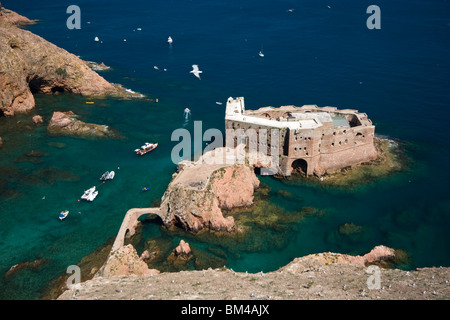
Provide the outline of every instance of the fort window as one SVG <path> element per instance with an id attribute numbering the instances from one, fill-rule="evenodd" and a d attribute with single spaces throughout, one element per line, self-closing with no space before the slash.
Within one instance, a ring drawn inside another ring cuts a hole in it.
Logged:
<path id="1" fill-rule="evenodd" d="M 362 134 L 363 133 L 360 132 L 356 133 L 357 138 L 358 136 L 362 136 Z"/>
<path id="2" fill-rule="evenodd" d="M 334 146 L 334 142 L 330 144 L 332 145 L 330 146 Z"/>

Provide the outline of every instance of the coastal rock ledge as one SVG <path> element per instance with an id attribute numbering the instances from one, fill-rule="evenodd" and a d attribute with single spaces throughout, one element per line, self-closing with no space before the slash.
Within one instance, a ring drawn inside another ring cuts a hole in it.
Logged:
<path id="1" fill-rule="evenodd" d="M 25 112 L 35 107 L 34 93 L 46 93 L 67 92 L 79 94 L 86 96 L 105 96 L 130 97 L 123 87 L 110 83 L 90 68 L 87 62 L 61 48 L 26 30 L 17 27 L 17 25 L 23 25 L 26 18 L 14 14 L 9 10 L 2 8 L 0 12 L 0 107 L 0 116 L 12 116 L 16 113 Z"/>
<path id="2" fill-rule="evenodd" d="M 83 137 L 100 138 L 107 138 L 116 136 L 117 134 L 112 131 L 108 126 L 90 123 L 86 123 L 78 119 L 76 115 L 71 111 L 63 112 L 55 111 L 53 115 L 49 122 L 47 129 L 48 133 L 54 135 L 66 135 Z"/>
<path id="3" fill-rule="evenodd" d="M 232 269 L 224 268 L 190 271 L 153 273 L 149 275 L 127 275 L 105 276 L 99 275 L 90 280 L 83 282 L 64 292 L 56 299 L 61 300 L 92 300 L 96 299 L 115 300 L 169 300 L 173 299 L 198 300 L 316 300 L 445 300 L 450 298 L 450 268 L 424 268 L 408 271 L 380 268 L 380 286 L 369 288 L 368 281 L 373 274 L 368 272 L 368 267 L 360 263 L 369 258 L 368 254 L 356 257 L 330 252 L 310 255 L 295 259 L 287 265 L 273 272 L 263 273 L 236 272 Z M 377 254 L 385 252 L 391 257 L 392 249 L 381 246 L 375 248 L 369 253 L 372 258 Z M 140 260 L 135 254 L 134 259 Z M 379 256 L 381 260 L 387 257 Z M 362 260 L 357 257 L 367 257 Z"/>

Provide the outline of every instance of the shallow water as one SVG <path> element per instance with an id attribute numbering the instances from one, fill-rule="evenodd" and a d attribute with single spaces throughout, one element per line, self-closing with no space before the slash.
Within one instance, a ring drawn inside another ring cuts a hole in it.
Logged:
<path id="1" fill-rule="evenodd" d="M 449 129 L 444 123 L 449 100 L 449 4 L 441 1 L 411 0 L 407 5 L 378 0 L 382 13 L 382 29 L 369 31 L 365 25 L 369 3 L 314 1 L 249 1 L 239 5 L 220 0 L 202 2 L 152 1 L 78 1 L 82 14 L 82 30 L 66 29 L 66 4 L 47 0 L 36 2 L 20 0 L 3 5 L 40 22 L 28 29 L 86 60 L 103 62 L 113 69 L 99 73 L 110 81 L 146 95 L 148 99 L 126 101 L 115 99 L 94 100 L 67 94 L 36 96 L 37 108 L 28 115 L 0 119 L 0 136 L 6 141 L 0 152 L 0 274 L 19 262 L 46 258 L 48 262 L 35 270 L 22 270 L 12 277 L 0 279 L 0 298 L 39 299 L 47 283 L 116 234 L 126 211 L 131 208 L 148 206 L 162 196 L 176 166 L 171 161 L 171 150 L 177 142 L 171 140 L 172 131 L 184 126 L 193 133 L 192 121 L 201 119 L 204 131 L 209 128 L 224 129 L 224 105 L 216 105 L 216 101 L 225 102 L 229 96 L 244 96 L 248 110 L 266 106 L 315 104 L 357 109 L 367 113 L 376 126 L 376 132 L 402 141 L 413 164 L 411 170 L 381 179 L 352 191 L 260 177 L 271 189 L 269 201 L 292 215 L 303 207 L 315 207 L 322 215 L 310 215 L 281 229 L 254 227 L 254 234 L 234 248 L 225 240 L 194 238 L 182 233 L 174 235 L 163 232 L 157 223 L 145 223 L 143 233 L 147 238 L 164 239 L 175 247 L 182 237 L 194 247 L 216 256 L 225 254 L 227 266 L 236 270 L 253 272 L 275 270 L 299 256 L 322 251 L 363 254 L 380 244 L 407 251 L 410 260 L 404 268 L 450 265 L 448 229 L 450 225 L 448 191 Z M 95 140 L 47 136 L 46 127 L 31 124 L 32 114 L 41 114 L 47 122 L 54 110 L 76 112 L 83 121 L 109 125 L 122 134 L 124 139 Z M 133 150 L 147 141 L 158 141 L 160 146 L 146 157 L 136 157 Z M 99 194 L 94 203 L 78 202 L 81 192 L 94 185 L 98 186 Z M 346 223 L 362 226 L 363 233 L 350 237 L 339 234 L 338 228 Z M 116 170 L 116 178 L 102 185 L 99 178 L 106 170 Z M 200 81 L 189 73 L 192 64 L 198 64 L 203 73 Z M 56 217 L 62 209 L 71 210 L 68 218 L 61 223 Z M 183 111 L 187 106 L 192 112 L 191 122 L 184 124 Z M 44 151 L 43 155 L 30 158 L 25 155 L 30 150 Z M 174 40 L 172 47 L 165 42 L 170 34 Z M 279 190 L 287 191 L 292 197 L 280 196 Z M 258 57 L 259 50 L 264 50 L 265 58 Z M 139 190 L 145 186 L 152 188 L 144 193 Z M 93 42 L 97 35 L 104 43 Z"/>

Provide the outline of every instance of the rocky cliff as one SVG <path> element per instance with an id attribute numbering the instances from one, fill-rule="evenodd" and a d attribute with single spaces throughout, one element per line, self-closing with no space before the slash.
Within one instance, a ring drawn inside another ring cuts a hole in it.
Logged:
<path id="1" fill-rule="evenodd" d="M 28 19 L 2 8 L 0 18 L 0 115 L 11 116 L 18 112 L 24 112 L 31 109 L 36 105 L 32 94 L 39 92 L 45 93 L 64 92 L 69 92 L 88 96 L 115 95 L 126 94 L 124 88 L 116 86 L 108 82 L 89 67 L 87 63 L 76 56 L 36 35 L 16 26 L 27 23 Z"/>

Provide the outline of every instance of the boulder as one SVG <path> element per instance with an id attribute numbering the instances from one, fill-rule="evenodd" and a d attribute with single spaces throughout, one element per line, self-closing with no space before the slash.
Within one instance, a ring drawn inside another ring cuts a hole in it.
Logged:
<path id="1" fill-rule="evenodd" d="M 38 115 L 36 115 L 32 117 L 32 119 L 33 123 L 37 124 L 41 124 L 43 123 L 43 119 L 42 116 Z"/>
<path id="2" fill-rule="evenodd" d="M 180 256 L 187 256 L 191 254 L 191 249 L 188 243 L 187 243 L 183 240 L 181 240 L 179 244 L 174 250 L 175 255 Z"/>

